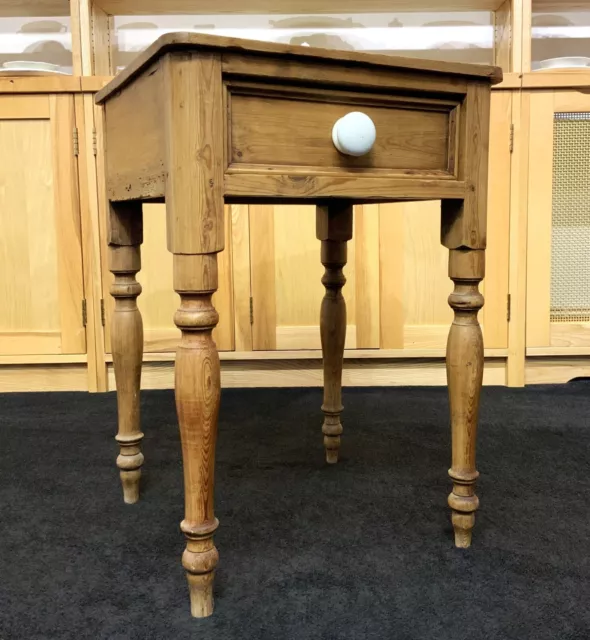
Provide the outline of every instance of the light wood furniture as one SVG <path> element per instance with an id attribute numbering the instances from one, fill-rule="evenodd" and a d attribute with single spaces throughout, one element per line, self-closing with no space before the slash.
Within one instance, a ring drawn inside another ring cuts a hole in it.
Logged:
<path id="1" fill-rule="evenodd" d="M 475 494 L 475 443 L 479 398 L 483 375 L 483 339 L 477 316 L 484 303 L 478 286 L 485 274 L 490 86 L 502 79 L 496 67 L 441 63 L 252 42 L 180 33 L 163 36 L 96 97 L 105 110 L 106 182 L 109 205 L 110 268 L 115 278 L 111 291 L 116 303 L 111 333 L 119 409 L 120 468 L 126 502 L 137 501 L 143 456 L 140 450 L 139 393 L 142 356 L 142 323 L 136 300 L 142 289 L 136 280 L 142 240 L 142 203 L 165 200 L 167 245 L 173 256 L 173 285 L 181 300 L 174 320 L 182 335 L 176 358 L 176 401 L 182 441 L 185 484 L 185 518 L 180 526 L 188 541 L 182 560 L 189 580 L 192 615 L 199 617 L 213 613 L 212 580 L 218 557 L 212 538 L 218 524 L 213 508 L 213 482 L 216 430 L 220 399 L 220 363 L 212 332 L 220 319 L 211 299 L 218 286 L 218 256 L 225 244 L 224 202 L 317 203 L 316 236 L 321 242 L 321 261 L 325 269 L 320 325 L 324 367 L 324 439 L 328 463 L 336 463 L 340 443 L 341 383 L 347 309 L 342 294 L 348 242 L 352 237 L 353 203 L 441 198 L 442 202 L 441 241 L 449 251 L 448 274 L 456 286 L 448 301 L 455 314 L 447 344 L 447 367 L 453 440 L 451 509 L 457 547 L 469 547 L 478 500 Z M 332 125 L 344 115 L 360 109 L 376 122 L 377 139 L 370 153 L 356 158 L 337 152 L 331 138 Z"/>
<path id="2" fill-rule="evenodd" d="M 106 391 L 115 387 L 109 327 L 114 304 L 109 293 L 113 278 L 108 268 L 102 108 L 93 104 L 93 95 L 114 76 L 119 15 L 144 22 L 146 14 L 165 14 L 189 27 L 208 22 L 207 13 L 231 14 L 242 11 L 269 11 L 269 21 L 292 11 L 322 21 L 338 7 L 330 0 L 312 3 L 287 0 L 253 2 L 164 0 L 38 0 L 25 4 L 0 0 L 0 16 L 69 18 L 73 76 L 0 78 L 0 97 L 23 100 L 67 95 L 73 102 L 73 124 L 55 128 L 48 140 L 53 167 L 46 172 L 33 155 L 43 140 L 30 141 L 33 127 L 44 128 L 50 119 L 20 117 L 12 126 L 14 157 L 35 169 L 29 176 L 8 165 L 2 170 L 11 185 L 0 213 L 2 229 L 18 233 L 23 246 L 34 247 L 48 240 L 56 250 L 60 240 L 45 228 L 54 212 L 54 225 L 69 225 L 71 206 L 78 208 L 80 224 L 65 253 L 48 257 L 48 269 L 19 271 L 19 290 L 12 296 L 14 278 L 0 278 L 0 287 L 7 292 L 0 355 L 0 391 L 49 390 Z M 404 25 L 416 21 L 409 13 L 448 11 L 447 21 L 455 19 L 454 10 L 493 11 L 494 28 L 485 54 L 504 70 L 504 81 L 493 87 L 491 111 L 490 172 L 494 187 L 488 194 L 488 225 L 487 274 L 480 288 L 487 301 L 479 316 L 486 343 L 484 384 L 519 386 L 528 383 L 561 382 L 588 374 L 587 354 L 590 346 L 577 328 L 552 326 L 551 331 L 573 330 L 573 335 L 542 342 L 529 340 L 545 317 L 531 300 L 547 301 L 550 293 L 546 272 L 529 267 L 552 250 L 544 216 L 544 235 L 530 245 L 539 206 L 547 214 L 550 194 L 528 163 L 537 140 L 550 141 L 551 118 L 534 115 L 545 91 L 574 100 L 590 82 L 587 71 L 531 72 L 532 27 L 541 13 L 558 12 L 567 19 L 579 19 L 566 12 L 584 7 L 580 0 L 459 0 L 443 3 L 438 0 L 377 0 L 362 5 L 365 12 L 393 11 Z M 226 205 L 225 251 L 219 255 L 219 288 L 213 299 L 221 319 L 213 334 L 222 360 L 221 380 L 224 386 L 309 386 L 322 384 L 321 341 L 317 311 L 323 295 L 314 206 L 258 203 Z M 447 260 L 434 223 L 440 214 L 440 201 L 356 204 L 343 293 L 348 308 L 343 385 L 445 384 L 445 334 L 452 314 L 446 302 L 450 287 L 440 266 Z M 139 276 L 143 290 L 138 300 L 144 326 L 142 388 L 173 387 L 175 347 L 181 335 L 171 320 L 179 298 L 167 285 L 172 276 L 172 257 L 159 240 L 165 224 L 164 204 L 150 203 L 144 207 L 144 267 Z M 24 306 L 29 291 L 49 292 L 53 310 L 31 320 Z M 49 191 L 56 194 L 56 208 L 42 224 L 22 224 L 25 219 L 33 221 L 39 202 L 50 202 Z M 69 288 L 56 281 L 56 265 L 63 265 L 78 261 L 71 274 L 83 274 Z M 547 172 L 550 143 L 535 156 Z M 449 52 L 458 59 L 475 50 Z M 173 18 L 169 15 L 185 11 L 194 15 Z M 71 348 L 73 334 L 83 347 Z M 52 33 L 42 33 L 39 40 L 52 40 Z M 449 54 L 435 49 L 429 55 Z M 394 271 L 399 277 L 383 278 Z"/>

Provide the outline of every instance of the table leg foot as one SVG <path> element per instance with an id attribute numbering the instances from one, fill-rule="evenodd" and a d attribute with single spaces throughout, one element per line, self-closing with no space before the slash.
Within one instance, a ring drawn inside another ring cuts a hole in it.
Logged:
<path id="1" fill-rule="evenodd" d="M 130 471 L 120 471 L 120 477 L 122 485 L 124 502 L 127 504 L 134 504 L 138 502 L 139 498 L 139 493 L 141 473 L 141 469 L 138 469 Z M 140 465 L 143 461 L 143 455 L 141 455 L 141 460 Z M 120 467 L 119 457 L 117 463 Z"/>
<path id="2" fill-rule="evenodd" d="M 329 464 L 335 464 L 338 462 L 341 440 L 340 435 L 343 430 L 339 414 L 334 415 L 330 414 L 322 405 L 322 409 L 325 413 L 324 422 L 322 428 L 322 432 L 324 435 L 324 445 L 326 456 L 326 462 Z"/>
<path id="3" fill-rule="evenodd" d="M 196 618 L 203 618 L 212 615 L 214 607 L 213 589 L 215 570 L 219 557 L 218 552 L 213 542 L 213 534 L 219 524 L 216 519 L 210 526 L 201 527 L 202 531 L 207 531 L 201 535 L 192 531 L 186 522 L 181 523 L 181 527 L 187 538 L 187 546 L 182 557 L 182 563 L 187 573 L 187 578 L 189 589 L 191 615 Z"/>

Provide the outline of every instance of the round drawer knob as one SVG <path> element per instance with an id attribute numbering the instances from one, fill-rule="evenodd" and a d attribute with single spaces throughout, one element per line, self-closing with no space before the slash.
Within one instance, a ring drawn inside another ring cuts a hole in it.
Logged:
<path id="1" fill-rule="evenodd" d="M 361 112 L 351 112 L 339 119 L 334 125 L 332 132 L 333 143 L 338 151 L 346 155 L 355 156 L 361 156 L 367 154 L 373 147 L 376 137 L 376 129 L 374 124 L 369 116 Z"/>

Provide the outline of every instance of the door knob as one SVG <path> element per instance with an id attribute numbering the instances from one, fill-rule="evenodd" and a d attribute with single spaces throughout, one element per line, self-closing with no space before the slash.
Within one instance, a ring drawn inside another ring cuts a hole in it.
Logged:
<path id="1" fill-rule="evenodd" d="M 351 112 L 341 118 L 334 124 L 332 132 L 332 138 L 334 145 L 339 152 L 346 155 L 355 156 L 361 156 L 367 154 L 373 147 L 376 137 L 376 128 L 371 118 L 367 115 L 361 112 Z"/>

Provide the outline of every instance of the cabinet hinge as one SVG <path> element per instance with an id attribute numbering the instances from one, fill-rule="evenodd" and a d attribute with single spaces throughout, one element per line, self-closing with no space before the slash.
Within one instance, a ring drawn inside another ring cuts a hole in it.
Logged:
<path id="1" fill-rule="evenodd" d="M 94 156 L 97 156 L 97 135 L 96 128 L 93 127 L 92 134 L 92 147 Z"/>
<path id="2" fill-rule="evenodd" d="M 86 299 L 82 299 L 82 322 L 84 327 L 86 327 L 87 323 L 87 304 Z"/>
<path id="3" fill-rule="evenodd" d="M 514 124 L 511 124 L 510 127 L 509 145 L 509 149 L 510 153 L 513 153 L 514 149 L 514 143 L 515 129 Z"/>
<path id="4" fill-rule="evenodd" d="M 249 304 L 250 302 L 250 324 L 253 325 L 254 323 L 254 314 L 253 297 L 250 297 Z"/>
<path id="5" fill-rule="evenodd" d="M 510 322 L 511 318 L 511 294 L 508 294 L 507 297 L 507 321 Z"/>
<path id="6" fill-rule="evenodd" d="M 77 127 L 74 127 L 72 132 L 73 140 L 73 150 L 74 156 L 78 156 L 79 154 L 79 140 L 78 131 Z"/>
<path id="7" fill-rule="evenodd" d="M 101 323 L 104 328 L 105 324 L 105 303 L 104 299 L 101 299 L 100 302 L 101 322 Z"/>

